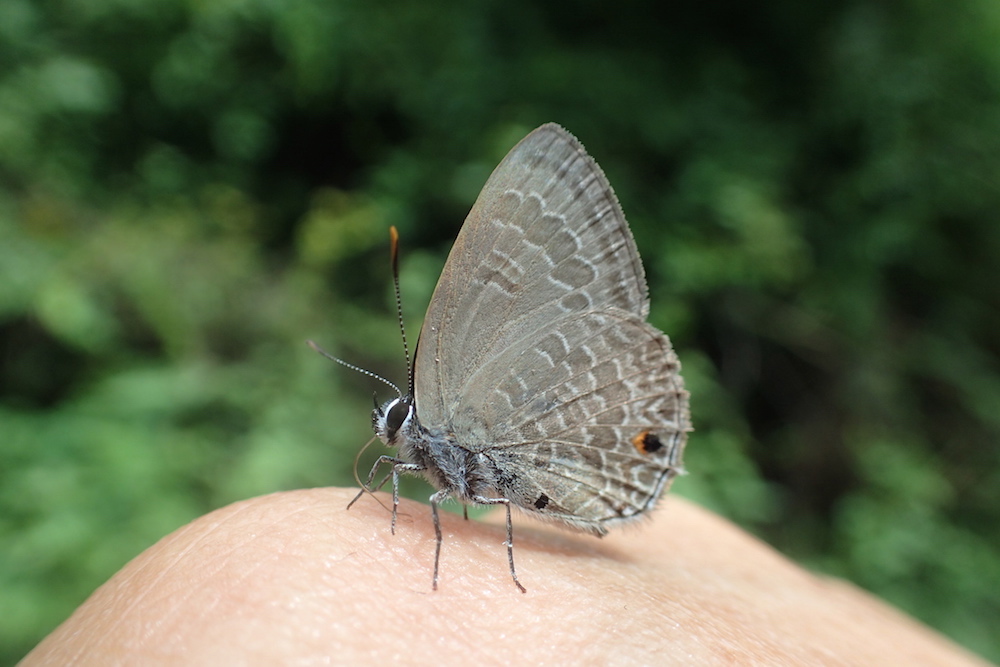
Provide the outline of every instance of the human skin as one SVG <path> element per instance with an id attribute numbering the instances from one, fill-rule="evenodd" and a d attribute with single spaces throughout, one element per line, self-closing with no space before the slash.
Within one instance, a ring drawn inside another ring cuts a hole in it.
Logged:
<path id="1" fill-rule="evenodd" d="M 811 574 L 725 520 L 677 496 L 668 496 L 648 520 L 599 539 L 522 519 L 514 521 L 515 561 L 526 595 L 514 588 L 507 566 L 502 511 L 481 522 L 442 513 L 443 542 L 439 590 L 431 590 L 435 534 L 427 506 L 403 499 L 396 535 L 389 534 L 388 496 L 363 497 L 347 512 L 353 489 L 312 489 L 269 495 L 233 504 L 198 519 L 161 540 L 120 570 L 24 659 L 22 665 L 68 664 L 433 664 L 437 665 L 552 664 L 983 665 L 987 664 L 883 602 L 849 584 Z"/>

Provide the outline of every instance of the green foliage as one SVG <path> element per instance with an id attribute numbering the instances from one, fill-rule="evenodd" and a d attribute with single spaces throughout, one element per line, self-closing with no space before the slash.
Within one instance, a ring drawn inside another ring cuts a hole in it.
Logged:
<path id="1" fill-rule="evenodd" d="M 167 532 L 220 505 L 255 494 L 304 486 L 352 483 L 353 455 L 367 439 L 372 382 L 322 361 L 303 344 L 310 337 L 356 363 L 401 381 L 403 371 L 385 253 L 388 225 L 399 226 L 404 242 L 403 289 L 412 338 L 453 235 L 493 165 L 518 138 L 542 121 L 559 121 L 582 139 L 614 182 L 645 258 L 653 295 L 653 321 L 674 337 L 692 390 L 695 427 L 679 491 L 728 515 L 813 567 L 851 578 L 994 660 L 1000 659 L 1000 532 L 1000 373 L 996 332 L 1000 331 L 1000 138 L 1000 6 L 991 0 L 811 3 L 597 3 L 468 2 L 376 4 L 346 0 L 179 2 L 5 0 L 0 6 L 0 595 L 0 662 L 16 660 L 127 560 Z"/>

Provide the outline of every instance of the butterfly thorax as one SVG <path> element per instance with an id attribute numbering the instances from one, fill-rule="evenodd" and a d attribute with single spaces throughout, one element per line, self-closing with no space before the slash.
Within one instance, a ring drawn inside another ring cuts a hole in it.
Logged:
<path id="1" fill-rule="evenodd" d="M 474 497 L 494 495 L 496 487 L 496 470 L 490 459 L 461 445 L 454 434 L 443 429 L 424 427 L 418 419 L 412 397 L 404 396 L 387 402 L 373 412 L 372 420 L 375 433 L 386 445 L 397 449 L 400 459 L 418 466 L 425 478 L 436 488 L 449 491 L 453 497 L 462 502 L 472 503 Z"/>

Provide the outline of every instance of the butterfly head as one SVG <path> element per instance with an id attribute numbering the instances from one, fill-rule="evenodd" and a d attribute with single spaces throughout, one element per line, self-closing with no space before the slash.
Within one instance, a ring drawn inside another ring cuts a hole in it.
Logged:
<path id="1" fill-rule="evenodd" d="M 396 447 L 400 445 L 400 439 L 405 440 L 406 433 L 416 425 L 415 404 L 411 396 L 401 396 L 390 400 L 380 406 L 377 403 L 372 415 L 372 423 L 373 429 L 382 442 L 391 447 Z"/>

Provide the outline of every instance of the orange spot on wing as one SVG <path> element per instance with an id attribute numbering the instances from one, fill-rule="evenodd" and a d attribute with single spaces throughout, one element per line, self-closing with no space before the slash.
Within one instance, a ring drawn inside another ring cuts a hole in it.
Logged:
<path id="1" fill-rule="evenodd" d="M 663 448 L 663 444 L 657 435 L 648 430 L 645 430 L 636 435 L 632 440 L 632 443 L 640 454 L 649 455 Z"/>

